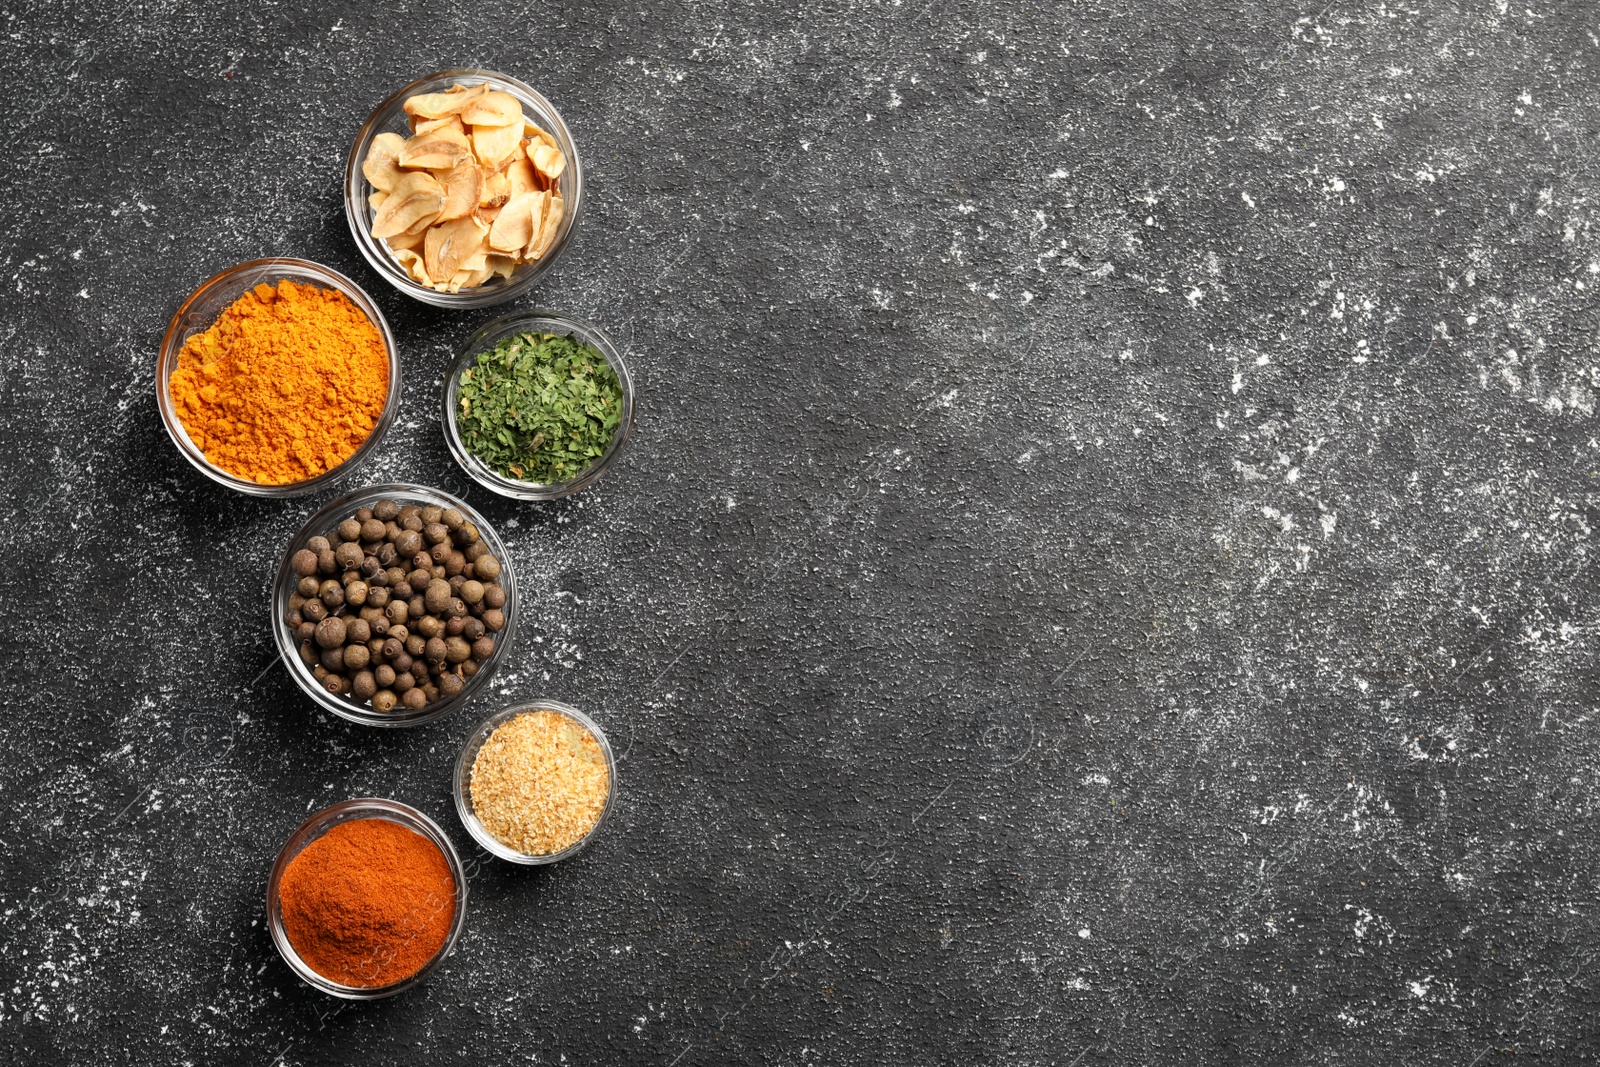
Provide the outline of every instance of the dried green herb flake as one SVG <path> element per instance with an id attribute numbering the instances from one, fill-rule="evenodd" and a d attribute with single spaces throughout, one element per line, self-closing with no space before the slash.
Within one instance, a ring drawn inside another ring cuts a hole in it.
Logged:
<path id="1" fill-rule="evenodd" d="M 462 372 L 458 395 L 457 423 L 465 449 L 503 477 L 537 483 L 563 482 L 581 473 L 606 451 L 621 420 L 621 381 L 600 351 L 576 338 L 528 332 L 508 338 L 477 357 L 475 365 Z"/>

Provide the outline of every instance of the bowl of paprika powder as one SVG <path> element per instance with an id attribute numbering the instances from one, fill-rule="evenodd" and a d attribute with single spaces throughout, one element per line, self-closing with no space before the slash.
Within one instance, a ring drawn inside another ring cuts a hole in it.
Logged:
<path id="1" fill-rule="evenodd" d="M 294 972 L 311 987 L 344 999 L 371 1000 L 394 995 L 420 982 L 451 953 L 464 927 L 468 883 L 459 857 L 442 829 L 422 812 L 398 801 L 358 797 L 321 810 L 303 822 L 286 841 L 270 874 L 267 891 L 268 927 L 275 946 Z"/>
<path id="2" fill-rule="evenodd" d="M 244 262 L 214 276 L 195 289 L 170 319 L 157 363 L 158 406 L 167 432 L 182 455 L 208 478 L 235 491 L 256 496 L 289 497 L 322 489 L 352 472 L 374 453 L 398 413 L 401 390 L 398 350 L 382 311 L 355 282 L 328 267 L 303 259 L 273 258 Z"/>

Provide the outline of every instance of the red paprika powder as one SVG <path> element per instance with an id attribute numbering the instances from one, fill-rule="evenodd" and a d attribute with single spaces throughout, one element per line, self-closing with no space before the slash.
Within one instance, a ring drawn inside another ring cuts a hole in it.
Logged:
<path id="1" fill-rule="evenodd" d="M 447 938 L 455 916 L 456 886 L 451 870 L 440 848 L 418 832 L 384 818 L 364 818 L 337 824 L 290 860 L 280 880 L 279 895 L 285 932 L 299 957 L 325 979 L 344 985 L 362 987 L 387 986 L 413 975 L 437 953 Z"/>

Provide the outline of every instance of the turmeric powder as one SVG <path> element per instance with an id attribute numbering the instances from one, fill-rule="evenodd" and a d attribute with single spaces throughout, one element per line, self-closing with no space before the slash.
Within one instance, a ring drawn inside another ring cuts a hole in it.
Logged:
<path id="1" fill-rule="evenodd" d="M 386 404 L 389 376 L 388 355 L 380 331 L 343 292 L 282 280 L 275 286 L 263 283 L 237 298 L 209 329 L 186 340 L 169 385 L 174 406 L 189 436 L 214 465 L 240 478 L 272 486 L 299 482 L 321 475 L 348 459 L 371 434 Z"/>

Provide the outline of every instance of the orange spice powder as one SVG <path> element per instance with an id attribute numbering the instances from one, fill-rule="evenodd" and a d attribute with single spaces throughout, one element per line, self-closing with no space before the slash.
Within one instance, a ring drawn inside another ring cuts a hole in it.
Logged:
<path id="1" fill-rule="evenodd" d="M 455 917 L 457 886 L 441 848 L 416 831 L 376 816 L 337 824 L 295 856 L 285 868 L 279 887 L 284 929 L 297 954 L 316 972 L 339 984 L 361 987 L 387 986 L 413 975 L 436 955 L 447 939 Z"/>
<path id="2" fill-rule="evenodd" d="M 186 341 L 168 388 L 186 432 L 211 463 L 240 478 L 263 484 L 293 484 L 327 472 L 349 458 L 374 430 L 388 397 L 389 360 L 379 330 L 343 292 L 282 280 L 275 287 L 264 283 L 238 297 L 208 330 Z"/>

